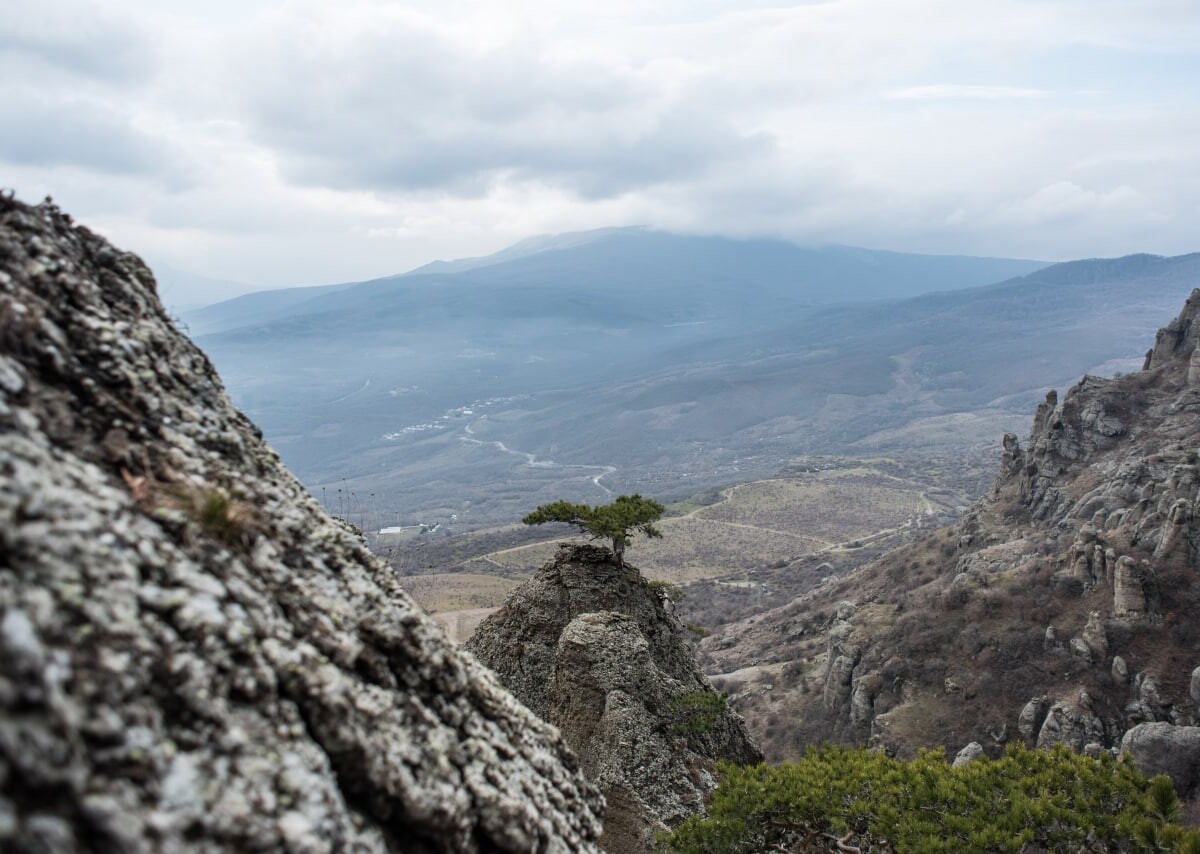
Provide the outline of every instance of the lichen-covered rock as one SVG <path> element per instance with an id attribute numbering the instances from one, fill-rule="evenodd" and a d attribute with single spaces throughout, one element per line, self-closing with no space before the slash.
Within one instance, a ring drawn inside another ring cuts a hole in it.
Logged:
<path id="1" fill-rule="evenodd" d="M 1102 720 L 1091 711 L 1086 702 L 1060 700 L 1051 706 L 1038 733 L 1037 748 L 1047 748 L 1059 745 L 1066 746 L 1077 752 L 1081 752 L 1085 745 L 1092 742 L 1103 743 L 1105 734 Z"/>
<path id="2" fill-rule="evenodd" d="M 716 787 L 713 772 L 717 759 L 751 764 L 762 760 L 740 717 L 732 712 L 698 669 L 676 621 L 634 566 L 615 564 L 609 550 L 590 546 L 564 546 L 554 559 L 511 593 L 501 609 L 481 625 L 466 646 L 494 671 L 517 697 L 557 726 L 579 757 L 583 771 L 608 799 L 602 844 L 609 851 L 634 852 L 651 850 L 655 832 L 674 827 L 690 816 L 703 813 L 705 797 Z"/>
<path id="3" fill-rule="evenodd" d="M 176 330 L 158 302 L 150 273 L 135 256 L 120 252 L 47 204 L 33 209 L 5 197 L 0 208 L 0 849 L 20 851 L 286 850 L 291 851 L 594 851 L 602 802 L 560 737 L 498 686 L 493 676 L 446 641 L 351 530 L 329 518 L 289 473 L 250 422 L 231 406 L 209 361 Z"/>
<path id="4" fill-rule="evenodd" d="M 1129 678 L 1128 666 L 1124 658 L 1118 655 L 1113 657 L 1111 668 L 1111 675 L 1114 681 L 1118 685 L 1123 685 L 1127 683 Z"/>

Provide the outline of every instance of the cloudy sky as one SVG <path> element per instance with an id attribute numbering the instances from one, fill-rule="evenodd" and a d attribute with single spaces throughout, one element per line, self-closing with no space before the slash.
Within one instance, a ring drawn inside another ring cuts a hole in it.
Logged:
<path id="1" fill-rule="evenodd" d="M 0 32 L 0 183 L 31 202 L 49 193 L 73 215 L 159 266 L 262 287 L 354 280 L 400 272 L 434 259 L 486 254 L 531 235 L 637 223 L 690 232 L 783 237 L 807 244 L 841 243 L 910 251 L 1064 259 L 1145 251 L 1172 255 L 1200 250 L 1200 7 L 1194 0 L 1020 2 L 1016 0 L 838 0 L 804 3 L 709 0 L 338 0 L 188 0 L 5 0 Z"/>

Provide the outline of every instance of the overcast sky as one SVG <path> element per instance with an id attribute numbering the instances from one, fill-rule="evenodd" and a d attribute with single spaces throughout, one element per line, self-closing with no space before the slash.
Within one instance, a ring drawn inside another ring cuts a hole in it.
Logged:
<path id="1" fill-rule="evenodd" d="M 401 272 L 431 260 L 485 254 L 531 235 L 631 224 L 702 233 L 779 236 L 810 245 L 832 242 L 909 251 L 1065 259 L 1145 251 L 1173 255 L 1200 249 L 1200 4 L 1192 0 L 1025 2 L 1014 0 L 841 0 L 797 4 L 714 0 L 449 0 L 401 2 L 230 0 L 5 0 L 0 20 L 0 183 L 32 202 L 49 193 L 75 217 L 158 265 L 262 287 L 353 280 Z"/>

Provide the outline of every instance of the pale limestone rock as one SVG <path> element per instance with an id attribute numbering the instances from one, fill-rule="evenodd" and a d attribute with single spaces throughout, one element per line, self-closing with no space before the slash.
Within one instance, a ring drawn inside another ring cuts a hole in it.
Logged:
<path id="1" fill-rule="evenodd" d="M 1174 555 L 1182 545 L 1186 545 L 1190 531 L 1191 513 L 1191 500 L 1184 498 L 1180 498 L 1173 503 L 1167 512 L 1165 521 L 1162 527 L 1158 545 L 1155 550 L 1154 555 L 1156 559 L 1165 559 Z"/>
<path id="2" fill-rule="evenodd" d="M 1060 647 L 1055 628 L 1051 625 L 1048 625 L 1045 630 L 1043 638 L 1043 649 L 1047 651 Z"/>
<path id="3" fill-rule="evenodd" d="M 1138 674 L 1135 681 L 1139 699 L 1155 709 L 1164 705 L 1157 679 L 1150 673 L 1143 672 Z"/>
<path id="4" fill-rule="evenodd" d="M 1101 660 L 1107 657 L 1108 649 L 1107 633 L 1101 613 L 1097 611 L 1091 611 L 1082 634 L 1082 640 L 1092 652 L 1095 660 Z"/>
<path id="5" fill-rule="evenodd" d="M 827 666 L 823 694 L 824 707 L 831 710 L 840 710 L 848 705 L 853 689 L 853 674 L 861 655 L 861 647 L 853 639 L 853 627 L 846 619 L 838 619 L 830 630 L 828 638 Z"/>
<path id="6" fill-rule="evenodd" d="M 883 679 L 877 671 L 873 672 L 854 678 L 851 698 L 849 719 L 852 724 L 859 725 L 869 723 L 873 715 L 874 700 L 883 688 Z"/>
<path id="7" fill-rule="evenodd" d="M 715 764 L 719 759 L 749 765 L 762 760 L 740 717 L 731 711 L 698 669 L 683 636 L 683 628 L 633 565 L 617 563 L 609 550 L 592 546 L 564 546 L 550 562 L 512 591 L 501 610 L 484 621 L 465 646 L 492 668 L 510 691 L 558 728 L 578 756 L 581 770 L 608 800 L 601 846 L 610 851 L 651 851 L 655 833 L 675 827 L 691 815 L 703 815 L 706 798 L 715 787 Z"/>
<path id="8" fill-rule="evenodd" d="M 959 751 L 956 755 L 952 763 L 952 767 L 957 768 L 967 765 L 984 757 L 984 748 L 977 742 L 971 742 Z"/>
<path id="9" fill-rule="evenodd" d="M 1187 382 L 1190 386 L 1200 385 L 1200 347 L 1194 349 L 1188 363 Z"/>
<path id="10" fill-rule="evenodd" d="M 1072 654 L 1081 659 L 1090 666 L 1093 662 L 1093 652 L 1089 645 L 1080 637 L 1073 637 L 1069 643 L 1069 649 Z"/>
<path id="11" fill-rule="evenodd" d="M 1127 619 L 1138 619 L 1146 614 L 1146 600 L 1141 569 L 1134 558 L 1126 555 L 1119 558 L 1114 571 L 1113 592 L 1113 612 L 1115 617 Z"/>

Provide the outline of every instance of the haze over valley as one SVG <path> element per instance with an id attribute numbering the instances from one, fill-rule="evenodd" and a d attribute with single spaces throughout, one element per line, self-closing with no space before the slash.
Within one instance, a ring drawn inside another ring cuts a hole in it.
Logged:
<path id="1" fill-rule="evenodd" d="M 642 229 L 620 229 L 539 241 L 490 258 L 444 264 L 366 283 L 257 293 L 184 315 L 190 330 L 219 366 L 233 395 L 325 505 L 370 529 L 438 524 L 440 537 L 512 523 L 531 506 L 560 497 L 592 502 L 633 490 L 675 501 L 709 488 L 770 476 L 801 455 L 889 455 L 911 460 L 965 459 L 957 486 L 974 493 L 990 475 L 998 436 L 1020 425 L 1048 385 L 1068 385 L 1086 373 L 1134 369 L 1146 338 L 1200 273 L 1200 256 L 1140 256 L 1049 265 L 1033 261 L 906 255 L 840 247 L 805 249 L 781 242 L 686 237 Z"/>

